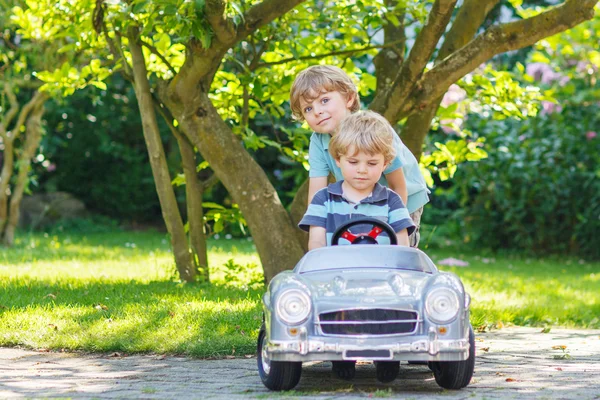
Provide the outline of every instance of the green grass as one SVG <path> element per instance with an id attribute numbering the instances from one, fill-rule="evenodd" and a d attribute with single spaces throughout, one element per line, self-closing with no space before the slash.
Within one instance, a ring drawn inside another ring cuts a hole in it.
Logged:
<path id="1" fill-rule="evenodd" d="M 264 289 L 257 282 L 260 277 L 260 263 L 252 242 L 245 240 L 213 240 L 209 242 L 212 284 L 183 284 L 178 282 L 168 242 L 163 234 L 152 232 L 116 232 L 85 235 L 35 235 L 19 236 L 15 246 L 0 253 L 0 345 L 36 348 L 130 353 L 139 352 L 182 354 L 204 357 L 253 354 L 261 320 L 260 297 Z M 486 257 L 437 249 L 426 251 L 435 261 L 451 256 L 468 261 L 469 267 L 440 267 L 459 274 L 472 297 L 472 322 L 477 327 L 504 324 L 600 328 L 600 264 L 569 258 L 534 259 L 516 256 Z"/>

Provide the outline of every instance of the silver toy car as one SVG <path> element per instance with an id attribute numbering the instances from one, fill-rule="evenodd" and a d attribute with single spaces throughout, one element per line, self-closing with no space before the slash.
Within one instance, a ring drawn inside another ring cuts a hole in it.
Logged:
<path id="1" fill-rule="evenodd" d="M 380 232 L 386 232 L 393 244 L 396 236 L 390 226 L 377 220 L 363 218 L 340 227 L 334 235 L 332 245 L 343 238 L 356 245 L 324 247 L 310 251 L 301 259 L 293 270 L 282 272 L 272 279 L 263 297 L 264 323 L 258 336 L 258 370 L 262 381 L 270 390 L 290 390 L 296 386 L 301 376 L 302 362 L 315 361 L 333 361 L 333 372 L 343 379 L 353 379 L 356 360 L 371 360 L 375 362 L 378 381 L 392 382 L 398 375 L 400 361 L 427 364 L 433 372 L 436 381 L 442 388 L 459 389 L 468 385 L 473 375 L 475 360 L 474 333 L 469 321 L 470 296 L 465 291 L 462 283 L 456 275 L 439 271 L 427 255 L 417 249 L 392 245 L 366 245 L 376 243 Z M 374 226 L 370 233 L 352 234 L 349 228 L 364 223 Z"/>

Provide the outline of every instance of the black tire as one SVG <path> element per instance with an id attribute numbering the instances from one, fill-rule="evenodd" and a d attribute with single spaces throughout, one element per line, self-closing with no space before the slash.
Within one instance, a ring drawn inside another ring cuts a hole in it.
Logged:
<path id="1" fill-rule="evenodd" d="M 397 377 L 399 373 L 400 367 L 400 361 L 375 361 L 377 381 L 384 383 L 388 383 L 394 381 Z"/>
<path id="2" fill-rule="evenodd" d="M 344 380 L 353 380 L 355 376 L 356 370 L 356 361 L 332 361 L 332 371 L 337 378 Z"/>
<path id="3" fill-rule="evenodd" d="M 446 389 L 458 390 L 467 386 L 470 382 L 473 375 L 475 363 L 475 347 L 474 334 L 472 326 L 469 326 L 469 342 L 470 346 L 468 359 L 464 361 L 440 362 L 431 362 L 430 366 L 434 374 L 435 379 L 438 385 Z"/>
<path id="4" fill-rule="evenodd" d="M 276 391 L 289 390 L 293 389 L 298 383 L 300 379 L 302 370 L 302 362 L 293 362 L 271 361 L 267 358 L 267 354 L 263 350 L 266 339 L 265 329 L 263 324 L 259 333 L 257 347 L 257 361 L 259 374 L 263 383 L 268 389 Z"/>

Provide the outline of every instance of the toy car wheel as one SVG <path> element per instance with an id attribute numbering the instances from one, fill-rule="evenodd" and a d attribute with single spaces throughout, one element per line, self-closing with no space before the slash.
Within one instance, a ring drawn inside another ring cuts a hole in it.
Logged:
<path id="1" fill-rule="evenodd" d="M 265 348 L 267 340 L 264 324 L 259 333 L 257 348 L 257 362 L 260 377 L 263 383 L 268 389 L 276 391 L 287 390 L 293 389 L 298 383 L 301 376 L 302 366 L 302 362 L 293 362 L 271 361 Z"/>
<path id="2" fill-rule="evenodd" d="M 388 383 L 394 381 L 397 377 L 399 373 L 400 365 L 400 361 L 375 361 L 377 380 L 383 383 Z"/>
<path id="3" fill-rule="evenodd" d="M 446 389 L 460 389 L 466 387 L 469 383 L 473 375 L 475 362 L 475 345 L 473 328 L 470 325 L 469 330 L 469 342 L 470 346 L 468 359 L 463 361 L 439 362 L 431 362 L 430 366 L 434 374 L 435 379 L 438 385 Z"/>
<path id="4" fill-rule="evenodd" d="M 356 361 L 332 361 L 332 370 L 335 375 L 339 378 L 345 380 L 350 380 L 354 379 L 356 371 Z"/>

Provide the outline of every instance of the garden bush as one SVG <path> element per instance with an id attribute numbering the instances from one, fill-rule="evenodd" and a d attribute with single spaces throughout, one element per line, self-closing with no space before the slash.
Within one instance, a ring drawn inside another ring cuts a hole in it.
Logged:
<path id="1" fill-rule="evenodd" d="M 492 120 L 471 115 L 467 122 L 475 137 L 485 137 L 489 157 L 476 163 L 467 163 L 457 172 L 451 189 L 444 191 L 460 209 L 455 215 L 459 222 L 465 241 L 492 248 L 509 248 L 548 252 L 570 253 L 592 258 L 600 258 L 600 240 L 597 234 L 600 229 L 600 139 L 593 127 L 600 126 L 600 108 L 594 104 L 586 106 L 566 106 L 559 112 L 545 113 L 525 121 L 505 120 Z"/>

